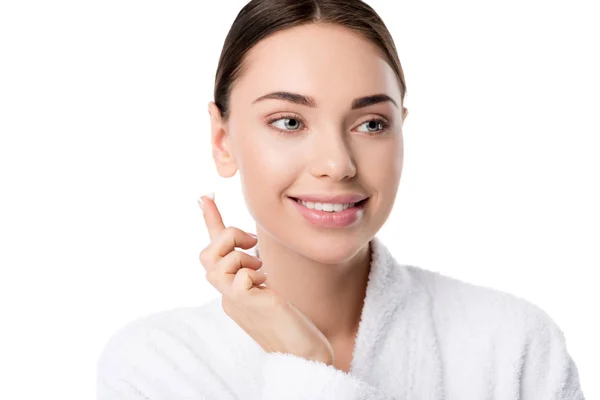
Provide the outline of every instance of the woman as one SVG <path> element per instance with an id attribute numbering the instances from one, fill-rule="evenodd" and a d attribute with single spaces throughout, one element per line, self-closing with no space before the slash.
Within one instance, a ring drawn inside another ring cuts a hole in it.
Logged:
<path id="1" fill-rule="evenodd" d="M 562 332 L 548 315 L 532 304 L 505 293 L 464 283 L 414 266 L 399 265 L 376 235 L 392 211 L 404 163 L 402 126 L 408 112 L 403 104 L 407 86 L 392 38 L 377 13 L 360 0 L 253 0 L 241 10 L 226 39 L 217 70 L 214 102 L 209 103 L 213 155 L 219 175 L 229 178 L 239 171 L 246 204 L 256 223 L 256 235 L 224 225 L 213 197 L 205 196 L 199 200 L 211 241 L 199 256 L 208 280 L 223 296 L 199 308 L 182 308 L 142 318 L 129 324 L 110 340 L 99 361 L 98 398 L 113 399 L 583 399 L 576 367 L 567 351 Z"/>

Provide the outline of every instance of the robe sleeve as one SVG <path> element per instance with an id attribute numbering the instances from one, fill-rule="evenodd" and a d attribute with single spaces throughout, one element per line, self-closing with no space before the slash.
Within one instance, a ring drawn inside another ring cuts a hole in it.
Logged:
<path id="1" fill-rule="evenodd" d="M 530 333 L 530 337 L 521 356 L 520 399 L 525 400 L 551 399 L 556 400 L 584 400 L 584 396 L 580 385 L 578 369 L 567 349 L 565 337 L 561 329 L 549 315 L 544 312 L 540 311 Z"/>
<path id="2" fill-rule="evenodd" d="M 266 354 L 263 366 L 263 386 L 261 400 L 278 400 L 282 399 L 293 400 L 398 400 L 383 393 L 378 389 L 353 376 L 326 364 L 305 359 L 291 354 L 274 352 Z"/>

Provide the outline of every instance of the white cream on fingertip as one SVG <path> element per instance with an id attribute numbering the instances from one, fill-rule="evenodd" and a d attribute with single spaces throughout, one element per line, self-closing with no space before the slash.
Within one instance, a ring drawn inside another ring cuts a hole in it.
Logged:
<path id="1" fill-rule="evenodd" d="M 215 193 L 213 192 L 207 192 L 209 193 L 202 194 L 197 200 L 200 207 L 202 209 L 204 205 L 204 201 L 203 201 L 202 197 L 207 197 L 214 201 L 215 195 Z"/>

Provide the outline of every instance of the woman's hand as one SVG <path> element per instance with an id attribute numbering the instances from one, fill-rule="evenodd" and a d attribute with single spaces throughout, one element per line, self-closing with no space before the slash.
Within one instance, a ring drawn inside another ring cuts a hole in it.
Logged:
<path id="1" fill-rule="evenodd" d="M 332 366 L 334 359 L 333 347 L 325 336 L 307 316 L 273 290 L 261 284 L 266 283 L 267 277 L 264 273 L 257 271 L 263 265 L 260 259 L 234 248 L 250 249 L 256 245 L 257 238 L 235 227 L 225 227 L 215 202 L 204 195 L 200 204 L 211 241 L 200 253 L 200 260 L 206 271 L 206 278 L 222 295 L 222 309 L 267 352 L 275 352 L 288 353 L 311 360 L 321 362 Z"/>

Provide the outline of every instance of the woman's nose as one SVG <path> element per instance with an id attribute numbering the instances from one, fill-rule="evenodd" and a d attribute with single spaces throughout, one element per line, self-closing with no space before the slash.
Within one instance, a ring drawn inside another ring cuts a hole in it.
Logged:
<path id="1" fill-rule="evenodd" d="M 349 179 L 355 176 L 357 171 L 352 152 L 348 145 L 346 137 L 338 132 L 330 132 L 326 133 L 322 132 L 313 134 L 314 142 L 311 149 L 313 156 L 311 157 L 310 172 L 316 178 L 328 177 L 336 181 L 340 181 Z"/>

